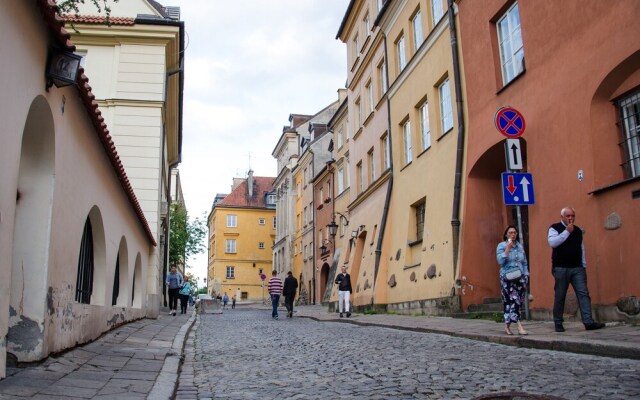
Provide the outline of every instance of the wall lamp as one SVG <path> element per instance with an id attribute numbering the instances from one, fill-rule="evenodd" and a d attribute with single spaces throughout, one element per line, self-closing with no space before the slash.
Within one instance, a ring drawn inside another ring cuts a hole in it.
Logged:
<path id="1" fill-rule="evenodd" d="M 334 243 L 330 240 L 326 239 L 325 238 L 322 242 L 321 247 L 320 245 L 319 249 L 322 255 L 327 253 L 327 248 L 326 244 L 332 244 Z"/>
<path id="2" fill-rule="evenodd" d="M 53 48 L 50 52 L 45 74 L 47 82 L 46 83 L 46 91 L 54 84 L 58 88 L 75 84 L 77 80 L 77 76 L 81 61 L 82 56 L 75 54 L 71 52 L 63 51 L 57 48 Z"/>
<path id="3" fill-rule="evenodd" d="M 339 226 L 336 222 L 335 219 L 335 215 L 334 217 L 331 222 L 331 223 L 326 226 L 331 237 L 335 238 Z M 342 220 L 345 227 L 349 225 L 349 221 L 347 217 L 343 214 L 339 212 L 335 212 L 339 217 L 341 222 Z"/>

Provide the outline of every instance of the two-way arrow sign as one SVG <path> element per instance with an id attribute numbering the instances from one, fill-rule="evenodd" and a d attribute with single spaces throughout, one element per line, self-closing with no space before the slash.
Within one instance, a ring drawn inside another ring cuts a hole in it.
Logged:
<path id="1" fill-rule="evenodd" d="M 505 205 L 530 205 L 535 203 L 532 174 L 528 173 L 502 173 L 503 196 Z"/>

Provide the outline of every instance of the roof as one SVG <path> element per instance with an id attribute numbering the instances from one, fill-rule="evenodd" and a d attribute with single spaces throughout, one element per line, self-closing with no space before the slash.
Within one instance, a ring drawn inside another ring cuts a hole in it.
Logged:
<path id="1" fill-rule="evenodd" d="M 84 104 L 87 114 L 93 125 L 96 133 L 127 197 L 151 243 L 156 247 L 157 244 L 143 211 L 130 183 L 118 154 L 116 148 L 94 96 L 89 82 L 89 78 L 84 74 L 84 68 L 80 67 L 76 88 Z M 57 6 L 53 0 L 37 0 L 37 3 L 53 37 L 54 41 L 68 51 L 75 51 L 75 47 L 71 41 L 70 36 L 64 27 L 64 19 L 57 14 Z"/>
<path id="2" fill-rule="evenodd" d="M 69 15 L 64 17 L 64 20 L 72 24 L 76 23 L 95 24 L 106 24 L 107 20 L 106 16 L 77 15 Z M 109 17 L 108 22 L 112 25 L 134 25 L 136 19 L 127 17 Z"/>
<path id="3" fill-rule="evenodd" d="M 265 202 L 265 194 L 274 191 L 273 185 L 275 181 L 275 177 L 264 177 L 254 176 L 253 178 L 254 186 L 253 197 L 248 197 L 247 180 L 245 180 L 240 184 L 228 195 L 222 200 L 216 204 L 216 208 L 221 207 L 235 207 L 258 208 L 267 208 Z"/>

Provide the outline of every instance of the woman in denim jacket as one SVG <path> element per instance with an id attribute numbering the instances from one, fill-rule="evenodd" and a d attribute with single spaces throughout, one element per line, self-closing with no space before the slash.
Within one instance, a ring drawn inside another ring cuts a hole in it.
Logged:
<path id="1" fill-rule="evenodd" d="M 505 332 L 508 335 L 512 335 L 510 328 L 510 324 L 515 322 L 517 325 L 519 335 L 527 335 L 526 331 L 521 324 L 521 315 L 520 310 L 524 300 L 525 293 L 529 278 L 528 264 L 523 246 L 518 240 L 519 236 L 518 229 L 514 226 L 510 224 L 505 231 L 503 237 L 503 241 L 498 244 L 496 251 L 497 261 L 500 267 L 501 296 L 504 310 Z"/>

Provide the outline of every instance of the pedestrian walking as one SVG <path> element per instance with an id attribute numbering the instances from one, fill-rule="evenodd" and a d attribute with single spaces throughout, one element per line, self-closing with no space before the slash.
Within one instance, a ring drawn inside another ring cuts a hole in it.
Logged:
<path id="1" fill-rule="evenodd" d="M 224 293 L 223 297 L 222 298 L 223 305 L 223 309 L 226 309 L 227 303 L 228 305 L 229 298 L 227 294 L 228 293 Z"/>
<path id="2" fill-rule="evenodd" d="M 298 288 L 298 283 L 297 279 L 293 276 L 291 271 L 288 271 L 287 276 L 284 281 L 283 294 L 285 298 L 285 306 L 287 310 L 287 317 L 292 319 L 293 311 L 293 305 L 297 288 Z"/>
<path id="3" fill-rule="evenodd" d="M 186 314 L 191 290 L 191 284 L 187 276 L 185 276 L 183 285 L 180 291 L 179 292 L 180 303 L 181 309 L 181 314 Z"/>
<path id="4" fill-rule="evenodd" d="M 232 298 L 232 309 L 235 309 L 236 303 L 236 296 L 235 294 Z"/>
<path id="5" fill-rule="evenodd" d="M 165 283 L 168 288 L 168 291 L 170 315 L 176 315 L 177 303 L 179 295 L 179 292 L 183 284 L 183 277 L 181 273 L 177 271 L 176 265 L 173 264 L 169 273 L 166 278 Z"/>
<path id="6" fill-rule="evenodd" d="M 338 284 L 339 294 L 338 306 L 339 308 L 339 315 L 342 319 L 343 315 L 343 311 L 345 311 L 347 318 L 351 316 L 350 309 L 350 295 L 352 291 L 352 288 L 350 276 L 346 271 L 346 267 L 343 265 L 341 274 L 338 275 L 335 280 L 335 283 Z"/>
<path id="7" fill-rule="evenodd" d="M 586 330 L 594 330 L 604 328 L 604 324 L 593 320 L 592 313 L 591 301 L 587 285 L 585 246 L 583 240 L 583 231 L 578 226 L 574 225 L 576 214 L 574 209 L 570 207 L 565 207 L 560 212 L 561 221 L 551 225 L 548 231 L 548 242 L 552 249 L 552 273 L 555 281 L 554 288 L 554 297 L 553 316 L 556 332 L 564 332 L 563 321 L 564 306 L 569 283 L 573 288 L 577 297 L 582 321 Z"/>
<path id="8" fill-rule="evenodd" d="M 506 228 L 503 237 L 503 241 L 498 244 L 496 251 L 497 262 L 500 266 L 499 276 L 501 285 L 501 296 L 503 305 L 504 319 L 505 325 L 504 330 L 507 335 L 514 335 L 510 329 L 511 323 L 517 323 L 518 334 L 523 335 L 528 334 L 521 323 L 521 308 L 524 301 L 529 279 L 529 274 L 528 265 L 524 248 L 519 241 L 519 232 L 515 226 L 511 225 Z"/>
<path id="9" fill-rule="evenodd" d="M 278 309 L 277 311 L 279 301 L 283 288 L 283 284 L 281 279 L 277 275 L 277 271 L 273 269 L 272 276 L 268 283 L 268 291 L 270 295 L 271 299 L 272 309 L 272 318 L 278 321 Z"/>

